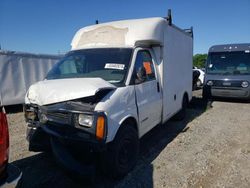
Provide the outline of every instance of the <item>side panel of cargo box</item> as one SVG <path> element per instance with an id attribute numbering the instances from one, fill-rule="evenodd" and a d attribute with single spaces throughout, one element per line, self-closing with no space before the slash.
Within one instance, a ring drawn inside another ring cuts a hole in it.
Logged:
<path id="1" fill-rule="evenodd" d="M 164 33 L 164 46 L 162 50 L 163 52 L 163 61 L 161 65 L 162 76 L 163 98 L 163 117 L 162 115 L 163 122 L 167 121 L 170 118 L 180 110 L 182 106 L 183 97 L 185 93 L 188 95 L 188 100 L 190 101 L 192 97 L 192 72 L 193 50 L 193 38 L 190 34 L 186 33 L 178 28 L 174 26 L 167 26 L 167 27 Z"/>

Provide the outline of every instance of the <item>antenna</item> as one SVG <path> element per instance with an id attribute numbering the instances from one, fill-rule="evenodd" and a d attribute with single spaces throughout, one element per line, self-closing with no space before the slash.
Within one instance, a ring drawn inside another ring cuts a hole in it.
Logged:
<path id="1" fill-rule="evenodd" d="M 172 20 L 171 9 L 168 9 L 168 13 L 167 20 L 169 25 L 172 25 Z"/>

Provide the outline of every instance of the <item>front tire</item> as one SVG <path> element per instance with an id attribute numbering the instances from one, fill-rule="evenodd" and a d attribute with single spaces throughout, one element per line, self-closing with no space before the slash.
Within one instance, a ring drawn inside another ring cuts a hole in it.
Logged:
<path id="1" fill-rule="evenodd" d="M 104 172 L 109 174 L 107 175 L 111 177 L 117 179 L 124 177 L 127 173 L 133 169 L 136 164 L 139 152 L 139 141 L 138 134 L 135 128 L 127 123 L 123 124 L 125 125 L 122 125 L 117 134 L 113 142 L 109 145 L 108 149 L 105 154 L 103 161 Z"/>
<path id="2" fill-rule="evenodd" d="M 203 100 L 208 100 L 212 98 L 211 93 L 211 89 L 206 86 L 204 86 L 202 92 L 202 96 Z"/>

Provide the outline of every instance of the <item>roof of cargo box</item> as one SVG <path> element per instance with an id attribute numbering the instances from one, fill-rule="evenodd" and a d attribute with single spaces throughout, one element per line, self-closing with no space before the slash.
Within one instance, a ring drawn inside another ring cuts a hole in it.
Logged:
<path id="1" fill-rule="evenodd" d="M 118 47 L 132 47 L 139 44 L 160 44 L 161 46 L 161 41 L 163 41 L 163 27 L 166 26 L 167 21 L 163 18 L 157 17 L 156 18 L 136 19 L 111 22 L 103 23 L 85 27 L 79 30 L 75 35 L 72 41 L 71 45 L 73 50 L 87 48 L 100 47 L 113 46 Z"/>

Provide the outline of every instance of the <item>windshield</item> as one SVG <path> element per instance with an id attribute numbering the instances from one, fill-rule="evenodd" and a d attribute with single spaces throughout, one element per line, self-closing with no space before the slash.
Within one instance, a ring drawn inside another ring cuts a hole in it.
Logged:
<path id="1" fill-rule="evenodd" d="M 94 78 L 98 77 L 103 79 L 113 84 L 118 86 L 123 84 L 129 67 L 131 55 L 132 53 L 132 49 L 126 48 L 101 48 L 97 49 L 88 49 L 76 51 L 73 51 L 67 54 L 61 61 L 54 65 L 54 66 L 48 74 L 46 78 L 48 80 L 52 79 L 75 78 Z"/>
<path id="2" fill-rule="evenodd" d="M 250 54 L 249 49 L 245 51 L 223 52 L 218 52 L 210 53 L 208 57 L 207 66 L 207 74 L 214 74 L 233 75 L 250 75 Z"/>

